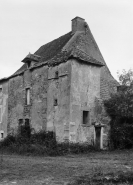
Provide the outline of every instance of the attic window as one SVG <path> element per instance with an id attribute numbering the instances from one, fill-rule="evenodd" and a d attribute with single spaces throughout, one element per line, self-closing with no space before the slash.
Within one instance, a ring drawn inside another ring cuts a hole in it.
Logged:
<path id="1" fill-rule="evenodd" d="M 59 74 L 57 70 L 55 73 L 55 78 L 58 79 L 59 78 Z"/>
<path id="2" fill-rule="evenodd" d="M 30 68 L 31 64 L 31 61 L 28 61 L 27 64 L 27 68 Z"/>
<path id="3" fill-rule="evenodd" d="M 56 99 L 54 99 L 54 106 L 57 106 L 58 104 L 58 100 Z"/>

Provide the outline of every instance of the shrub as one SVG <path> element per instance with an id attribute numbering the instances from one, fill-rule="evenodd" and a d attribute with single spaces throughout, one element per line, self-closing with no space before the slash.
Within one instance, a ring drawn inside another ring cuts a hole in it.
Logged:
<path id="1" fill-rule="evenodd" d="M 54 132 L 50 132 L 42 131 L 32 134 L 24 134 L 26 133 L 24 130 L 23 135 L 21 131 L 21 133 L 19 133 L 15 136 L 10 135 L 5 138 L 0 144 L 0 148 L 3 147 L 4 151 L 8 152 L 9 153 L 15 153 L 23 155 L 46 155 L 53 156 L 71 154 L 88 153 L 86 152 L 94 151 L 94 147 L 87 144 L 88 143 L 83 144 L 79 143 L 70 143 L 66 142 L 62 143 L 58 143 L 56 142 L 56 138 Z"/>
<path id="2" fill-rule="evenodd" d="M 6 147 L 10 146 L 14 143 L 16 142 L 16 137 L 12 135 L 8 135 L 5 139 L 0 142 L 0 147 Z"/>
<path id="3" fill-rule="evenodd" d="M 133 147 L 133 126 L 128 124 L 124 124 L 126 125 L 121 125 L 123 126 L 119 125 L 120 126 L 116 125 L 115 127 L 112 127 L 110 134 L 110 136 L 113 148 L 118 149 L 129 149 Z"/>

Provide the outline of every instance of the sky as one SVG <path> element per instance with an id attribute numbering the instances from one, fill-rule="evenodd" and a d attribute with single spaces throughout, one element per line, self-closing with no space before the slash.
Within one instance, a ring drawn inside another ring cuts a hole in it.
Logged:
<path id="1" fill-rule="evenodd" d="M 94 37 L 107 64 L 113 76 L 117 79 L 117 71 L 121 72 L 124 69 L 133 69 L 133 0 L 0 0 L 0 78 L 7 77 L 13 74 L 23 63 L 21 62 L 29 52 L 34 53 L 40 46 L 45 44 L 71 31 L 71 21 L 74 17 L 78 16 L 84 18 L 88 24 Z"/>

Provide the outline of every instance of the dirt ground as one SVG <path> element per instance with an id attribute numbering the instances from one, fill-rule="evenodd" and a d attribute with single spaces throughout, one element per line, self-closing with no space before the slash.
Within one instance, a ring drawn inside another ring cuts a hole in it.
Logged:
<path id="1" fill-rule="evenodd" d="M 0 185 L 11 185 L 13 184 L 20 185 L 66 185 L 70 182 L 74 181 L 77 177 L 86 175 L 90 176 L 94 171 L 100 171 L 105 174 L 111 172 L 116 173 L 120 171 L 127 172 L 133 172 L 133 151 L 126 151 L 104 152 L 99 152 L 91 153 L 84 155 L 75 155 L 56 157 L 36 157 L 26 156 L 4 155 L 0 155 Z"/>

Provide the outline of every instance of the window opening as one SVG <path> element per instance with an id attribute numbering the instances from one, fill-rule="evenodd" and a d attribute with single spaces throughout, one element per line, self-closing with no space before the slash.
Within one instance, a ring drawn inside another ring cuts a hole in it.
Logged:
<path id="1" fill-rule="evenodd" d="M 25 119 L 25 127 L 30 127 L 30 124 L 29 119 Z"/>
<path id="2" fill-rule="evenodd" d="M 19 126 L 22 126 L 23 124 L 23 119 L 19 119 Z"/>
<path id="3" fill-rule="evenodd" d="M 0 88 L 0 97 L 2 94 L 2 88 Z"/>
<path id="4" fill-rule="evenodd" d="M 89 124 L 89 111 L 83 111 L 83 124 L 85 125 Z"/>
<path id="5" fill-rule="evenodd" d="M 27 67 L 30 68 L 31 64 L 31 61 L 28 61 L 27 63 Z"/>
<path id="6" fill-rule="evenodd" d="M 29 119 L 25 119 L 25 136 L 29 138 L 30 138 L 31 134 L 30 121 Z"/>
<path id="7" fill-rule="evenodd" d="M 58 79 L 59 78 L 59 74 L 57 70 L 55 73 L 55 78 Z"/>
<path id="8" fill-rule="evenodd" d="M 58 104 L 58 100 L 56 99 L 54 99 L 54 106 L 57 106 Z"/>
<path id="9" fill-rule="evenodd" d="M 4 133 L 2 131 L 1 136 L 1 138 L 4 138 Z"/>
<path id="10" fill-rule="evenodd" d="M 30 88 L 27 88 L 26 91 L 26 105 L 29 105 L 30 103 Z"/>

